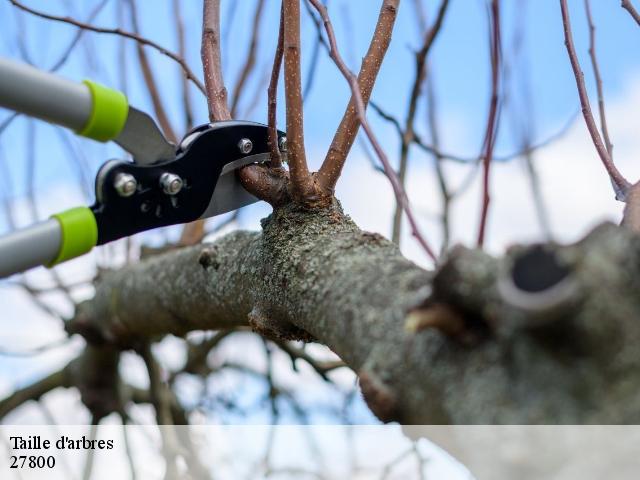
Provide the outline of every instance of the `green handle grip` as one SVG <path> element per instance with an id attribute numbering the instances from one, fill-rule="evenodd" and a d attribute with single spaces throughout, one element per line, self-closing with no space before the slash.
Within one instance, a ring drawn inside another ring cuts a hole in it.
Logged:
<path id="1" fill-rule="evenodd" d="M 51 267 L 63 262 L 77 257 L 89 252 L 96 246 L 98 238 L 98 232 L 96 220 L 92 211 L 86 207 L 77 207 L 51 216 L 60 223 L 61 231 L 61 242 L 59 251 L 57 257 L 47 266 Z"/>
<path id="2" fill-rule="evenodd" d="M 103 142 L 115 139 L 120 133 L 124 127 L 128 116 L 129 107 L 126 96 L 122 93 L 89 80 L 82 81 L 89 89 L 92 99 L 92 110 L 89 118 L 83 129 L 76 133 L 86 137 Z"/>

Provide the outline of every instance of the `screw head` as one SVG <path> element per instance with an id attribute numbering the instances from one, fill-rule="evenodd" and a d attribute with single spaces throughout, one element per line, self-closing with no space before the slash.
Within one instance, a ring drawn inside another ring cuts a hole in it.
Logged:
<path id="1" fill-rule="evenodd" d="M 126 173 L 118 173 L 114 180 L 114 187 L 119 196 L 124 197 L 130 197 L 136 192 L 137 188 L 137 182 L 134 176 L 130 174 Z"/>
<path id="2" fill-rule="evenodd" d="M 250 153 L 251 152 L 253 148 L 253 144 L 251 140 L 247 138 L 244 138 L 239 141 L 238 146 L 239 149 L 241 153 L 246 155 Z"/>
<path id="3" fill-rule="evenodd" d="M 286 153 L 288 145 L 287 144 L 287 137 L 285 136 L 283 136 L 278 139 L 278 145 L 281 152 Z"/>
<path id="4" fill-rule="evenodd" d="M 183 187 L 183 180 L 179 176 L 172 173 L 165 172 L 161 175 L 160 180 L 160 184 L 164 192 L 168 195 L 176 195 L 180 192 Z"/>

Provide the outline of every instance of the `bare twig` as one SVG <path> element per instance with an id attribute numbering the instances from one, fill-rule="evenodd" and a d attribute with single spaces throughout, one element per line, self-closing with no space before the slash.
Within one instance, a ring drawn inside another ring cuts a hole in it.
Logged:
<path id="1" fill-rule="evenodd" d="M 313 184 L 309 171 L 306 158 L 304 139 L 304 125 L 301 75 L 300 0 L 283 0 L 284 42 L 285 93 L 286 101 L 286 118 L 288 145 L 288 159 L 292 193 L 296 200 L 303 201 L 312 196 Z"/>
<path id="2" fill-rule="evenodd" d="M 403 207 L 411 227 L 413 235 L 426 252 L 435 262 L 437 257 L 421 233 L 413 215 L 407 195 L 389 161 L 387 156 L 369 125 L 366 115 L 366 107 L 357 77 L 348 68 L 340 55 L 332 25 L 326 8 L 317 0 L 309 0 L 320 14 L 323 20 L 331 48 L 330 56 L 349 84 L 352 92 L 352 98 L 357 116 L 356 120 L 360 123 L 382 164 L 393 188 L 397 200 Z M 397 0 L 393 6 L 394 16 L 397 9 Z M 390 3 L 386 0 L 384 1 L 383 8 Z M 392 28 L 393 22 L 388 26 Z M 392 33 L 388 32 L 387 37 Z"/>
<path id="3" fill-rule="evenodd" d="M 176 27 L 176 32 L 178 44 L 178 50 L 179 54 L 182 58 L 186 58 L 186 42 L 184 21 L 181 7 L 184 3 L 179 0 L 173 0 L 173 13 L 175 17 Z M 189 92 L 189 86 L 188 79 L 183 73 L 182 78 L 182 85 L 183 107 L 185 118 L 185 130 L 187 131 L 192 128 L 194 119 L 193 109 Z"/>
<path id="4" fill-rule="evenodd" d="M 491 22 L 491 33 L 490 37 L 491 53 L 491 96 L 486 131 L 484 139 L 483 171 L 482 192 L 482 203 L 479 228 L 477 240 L 477 245 L 482 248 L 484 244 L 490 201 L 490 170 L 497 132 L 498 126 L 498 106 L 499 84 L 501 47 L 500 24 L 500 9 L 499 0 L 492 0 L 490 12 Z"/>
<path id="5" fill-rule="evenodd" d="M 277 100 L 278 82 L 281 70 L 284 52 L 284 11 L 281 7 L 280 18 L 280 23 L 277 44 L 270 81 L 268 89 L 268 138 L 271 155 L 271 162 L 272 166 L 277 168 L 282 166 L 282 159 L 278 143 L 277 126 Z"/>
<path id="6" fill-rule="evenodd" d="M 621 0 L 621 6 L 624 10 L 625 8 L 631 16 L 636 22 L 640 27 L 640 14 L 634 7 L 630 0 Z"/>
<path id="7" fill-rule="evenodd" d="M 623 198 L 631 185 L 622 175 L 616 167 L 603 142 L 594 119 L 591 109 L 584 79 L 584 75 L 581 69 L 575 48 L 572 35 L 569 12 L 566 0 L 560 0 L 565 38 L 565 43 L 575 78 L 583 114 L 586 125 L 598 154 L 616 189 L 616 193 Z"/>
<path id="8" fill-rule="evenodd" d="M 235 118 L 240 100 L 244 92 L 246 83 L 253 71 L 256 63 L 256 55 L 259 37 L 260 37 L 260 28 L 265 2 L 264 0 L 258 0 L 255 8 L 250 42 L 246 57 L 239 76 L 238 80 L 235 85 L 232 96 L 231 105 L 231 116 Z"/>
<path id="9" fill-rule="evenodd" d="M 30 400 L 38 400 L 47 393 L 57 388 L 69 386 L 67 371 L 63 368 L 17 391 L 0 401 L 0 419 L 16 408 Z"/>
<path id="10" fill-rule="evenodd" d="M 451 235 L 451 204 L 453 196 L 449 189 L 444 169 L 443 160 L 442 156 L 434 155 L 435 167 L 440 193 L 442 200 L 442 212 L 441 216 L 442 226 L 442 239 L 441 252 L 445 252 L 449 247 Z M 430 76 L 427 82 L 428 122 L 432 141 L 437 150 L 439 150 L 440 142 L 440 135 L 438 121 L 438 106 L 433 75 Z"/>
<path id="11" fill-rule="evenodd" d="M 549 145 L 561 138 L 567 133 L 577 117 L 578 111 L 569 118 L 559 130 L 548 137 L 536 143 L 524 148 L 515 151 L 500 155 L 493 155 L 493 162 L 506 162 L 540 149 Z M 465 164 L 476 164 L 482 161 L 484 157 L 470 156 L 469 157 L 441 150 L 434 145 L 426 143 L 417 132 L 414 132 L 413 139 L 413 143 L 425 152 L 449 161 Z M 393 125 L 397 132 L 402 132 L 402 128 L 398 119 L 384 110 L 375 102 L 371 100 L 370 104 L 372 108 L 379 116 Z"/>
<path id="12" fill-rule="evenodd" d="M 162 54 L 170 58 L 174 61 L 179 64 L 189 79 L 205 94 L 205 88 L 191 70 L 184 59 L 153 41 L 130 32 L 117 28 L 107 28 L 99 27 L 67 17 L 58 16 L 49 14 L 30 8 L 16 0 L 8 0 L 17 8 L 44 19 L 66 23 L 88 31 L 107 34 L 117 35 L 131 39 L 139 43 L 153 48 Z"/>
<path id="13" fill-rule="evenodd" d="M 154 75 L 144 47 L 141 43 L 136 43 L 137 54 L 142 73 L 154 110 L 158 122 L 166 138 L 171 142 L 176 143 L 177 137 L 166 113 Z M 135 0 L 128 0 L 129 7 L 131 18 L 131 24 L 136 35 L 140 35 L 140 30 L 136 5 Z"/>
<path id="14" fill-rule="evenodd" d="M 415 77 L 410 96 L 408 109 L 403 132 L 401 136 L 400 159 L 398 173 L 399 180 L 404 186 L 406 178 L 408 163 L 409 151 L 413 138 L 415 126 L 415 119 L 418 103 L 426 75 L 427 57 L 442 26 L 449 3 L 449 0 L 443 0 L 441 4 L 435 21 L 432 27 L 425 33 L 423 43 L 420 49 L 416 54 L 415 59 Z M 400 244 L 402 217 L 402 209 L 401 205 L 397 204 L 393 220 L 392 235 L 392 240 L 396 243 Z"/>
<path id="15" fill-rule="evenodd" d="M 201 53 L 205 79 L 205 83 L 207 99 L 209 110 L 209 117 L 211 121 L 219 121 L 230 120 L 232 117 L 227 102 L 227 90 L 224 83 L 221 60 L 220 35 L 220 0 L 205 0 L 203 10 L 203 27 Z"/>
<path id="16" fill-rule="evenodd" d="M 316 27 L 316 35 L 310 59 L 306 82 L 303 91 L 303 97 L 305 101 L 307 99 L 312 89 L 316 75 L 316 72 L 320 57 L 320 49 L 322 45 L 328 50 L 329 48 L 322 34 L 322 26 L 320 21 L 316 17 L 309 3 L 306 0 L 304 3 L 305 7 Z M 328 4 L 328 0 L 324 2 L 325 6 Z"/>
<path id="17" fill-rule="evenodd" d="M 327 374 L 332 371 L 339 368 L 346 367 L 346 365 L 342 360 L 328 361 L 319 361 L 303 349 L 296 346 L 289 342 L 283 341 L 277 341 L 276 344 L 291 358 L 293 369 L 296 370 L 296 361 L 301 360 L 305 362 L 324 380 L 331 383 L 331 381 Z"/>
<path id="18" fill-rule="evenodd" d="M 384 0 L 381 9 L 374 34 L 367 53 L 364 57 L 358 78 L 357 95 L 361 97 L 362 105 L 366 108 L 383 60 L 389 46 L 400 0 Z M 333 191 L 342 171 L 346 159 L 358 133 L 361 116 L 358 111 L 356 95 L 352 93 L 352 97 L 334 137 L 326 157 L 318 173 L 318 183 L 324 190 Z"/>
<path id="19" fill-rule="evenodd" d="M 603 84 L 597 59 L 596 52 L 596 40 L 595 33 L 596 29 L 593 20 L 590 5 L 590 0 L 584 0 L 586 14 L 589 27 L 590 39 L 589 53 L 593 70 L 596 83 L 600 121 L 600 125 L 602 134 L 607 151 L 613 161 L 613 146 L 610 140 L 607 124 L 604 99 Z"/>

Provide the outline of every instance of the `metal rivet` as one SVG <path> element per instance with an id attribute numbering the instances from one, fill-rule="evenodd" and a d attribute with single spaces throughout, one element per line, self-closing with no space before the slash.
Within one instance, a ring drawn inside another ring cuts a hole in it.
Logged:
<path id="1" fill-rule="evenodd" d="M 238 146 L 239 149 L 241 153 L 245 154 L 245 155 L 250 153 L 251 152 L 253 148 L 253 144 L 251 140 L 246 138 L 244 138 L 239 141 Z"/>
<path id="2" fill-rule="evenodd" d="M 134 176 L 130 174 L 126 173 L 118 173 L 114 180 L 114 187 L 117 193 L 122 197 L 130 197 L 136 192 L 137 188 L 137 182 Z"/>
<path id="3" fill-rule="evenodd" d="M 287 137 L 285 136 L 279 137 L 278 144 L 280 151 L 284 153 L 287 152 Z"/>
<path id="4" fill-rule="evenodd" d="M 170 173 L 165 172 L 161 175 L 160 180 L 160 184 L 164 192 L 168 195 L 174 195 L 178 194 L 181 190 L 183 186 L 183 182 L 181 178 L 177 175 Z"/>

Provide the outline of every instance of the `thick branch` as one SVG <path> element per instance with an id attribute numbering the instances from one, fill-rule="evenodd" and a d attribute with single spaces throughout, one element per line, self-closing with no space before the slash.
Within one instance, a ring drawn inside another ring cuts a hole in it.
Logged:
<path id="1" fill-rule="evenodd" d="M 105 275 L 94 299 L 83 304 L 72 324 L 82 322 L 116 341 L 194 330 L 227 328 L 249 324 L 257 331 L 279 338 L 313 338 L 331 347 L 360 377 L 361 388 L 370 407 L 380 418 L 418 424 L 446 422 L 463 423 L 613 423 L 640 421 L 636 387 L 640 379 L 640 324 L 634 320 L 640 313 L 636 284 L 627 280 L 640 274 L 640 239 L 629 231 L 611 225 L 601 226 L 580 243 L 571 247 L 515 248 L 500 262 L 476 250 L 455 249 L 434 276 L 403 258 L 395 245 L 380 236 L 361 231 L 337 209 L 312 213 L 291 206 L 276 210 L 264 224 L 264 233 L 234 232 L 212 245 L 175 251 Z M 555 275 L 539 275 L 540 268 Z M 446 318 L 434 317 L 446 311 Z"/>

